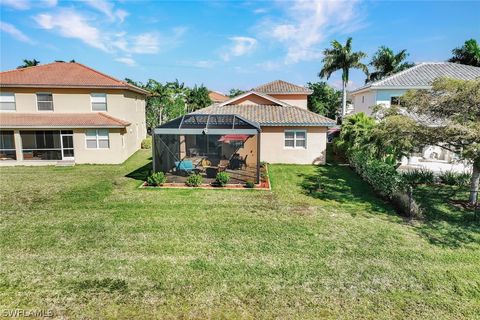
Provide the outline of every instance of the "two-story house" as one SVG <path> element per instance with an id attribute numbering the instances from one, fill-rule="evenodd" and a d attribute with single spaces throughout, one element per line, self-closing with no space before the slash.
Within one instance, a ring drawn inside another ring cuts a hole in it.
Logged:
<path id="1" fill-rule="evenodd" d="M 0 79 L 0 165 L 14 165 L 55 164 L 64 162 L 114 164 L 121 163 L 140 148 L 141 142 L 146 136 L 145 111 L 145 100 L 147 91 L 116 79 L 78 63 L 55 62 L 48 64 L 1 72 Z"/>
<path id="2" fill-rule="evenodd" d="M 261 128 L 259 152 L 261 161 L 272 163 L 321 164 L 326 162 L 327 128 L 337 125 L 335 121 L 308 110 L 307 105 L 308 96 L 313 93 L 310 89 L 280 80 L 276 80 L 259 86 L 250 91 L 219 103 L 215 103 L 208 107 L 195 111 L 194 114 L 226 115 L 237 115 L 258 124 Z M 252 137 L 245 146 L 245 150 L 252 150 L 247 162 L 257 158 L 255 145 L 257 141 Z"/>

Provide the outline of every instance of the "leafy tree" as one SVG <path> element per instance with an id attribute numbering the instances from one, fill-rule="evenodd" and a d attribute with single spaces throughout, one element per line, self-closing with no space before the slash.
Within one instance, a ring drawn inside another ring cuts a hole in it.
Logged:
<path id="1" fill-rule="evenodd" d="M 362 112 L 346 117 L 343 122 L 340 135 L 335 143 L 337 148 L 339 148 L 344 151 L 347 156 L 350 156 L 355 151 L 368 149 L 369 153 L 373 153 L 372 147 L 373 143 L 372 131 L 376 124 L 374 119 Z"/>
<path id="2" fill-rule="evenodd" d="M 408 117 L 415 121 L 415 125 L 409 127 L 407 132 L 401 121 L 392 127 L 406 135 L 419 147 L 426 145 L 436 145 L 456 153 L 463 159 L 471 161 L 473 165 L 469 202 L 474 205 L 478 194 L 480 174 L 480 80 L 473 80 L 469 81 L 441 78 L 434 81 L 432 90 L 418 90 L 408 91 L 402 98 L 401 102 L 408 112 L 405 116 L 399 115 L 395 117 Z M 397 135 L 391 138 L 398 142 L 402 137 Z"/>
<path id="3" fill-rule="evenodd" d="M 392 49 L 384 46 L 381 46 L 372 58 L 370 65 L 374 67 L 374 72 L 370 73 L 366 81 L 375 81 L 412 67 L 415 63 L 405 62 L 405 61 L 408 56 L 407 50 L 402 50 L 395 54 Z"/>
<path id="4" fill-rule="evenodd" d="M 335 89 L 330 86 L 325 82 L 321 82 L 311 83 L 309 82 L 306 86 L 314 92 L 308 97 L 308 108 L 309 110 L 324 116 L 334 119 L 337 117 L 341 100 L 341 91 Z"/>
<path id="5" fill-rule="evenodd" d="M 462 47 L 459 47 L 452 50 L 453 57 L 448 60 L 452 62 L 480 67 L 480 47 L 475 39 L 471 39 L 466 41 Z"/>
<path id="6" fill-rule="evenodd" d="M 24 64 L 17 67 L 17 69 L 25 68 L 27 67 L 36 66 L 40 64 L 40 61 L 39 61 L 35 59 L 31 60 L 25 59 L 23 60 Z"/>
<path id="7" fill-rule="evenodd" d="M 352 52 L 352 38 L 348 38 L 344 46 L 335 40 L 331 42 L 331 48 L 324 49 L 324 58 L 322 59 L 323 67 L 319 73 L 319 77 L 329 79 L 332 73 L 341 69 L 342 73 L 343 92 L 342 97 L 342 117 L 346 115 L 347 92 L 346 88 L 349 80 L 349 70 L 353 68 L 360 69 L 368 76 L 368 67 L 360 61 L 367 56 L 365 53 L 360 51 L 356 52 Z"/>
<path id="8" fill-rule="evenodd" d="M 212 102 L 209 96 L 209 91 L 203 84 L 199 86 L 196 85 L 192 88 L 188 90 L 186 97 L 187 108 L 189 112 L 204 108 L 212 104 Z"/>
<path id="9" fill-rule="evenodd" d="M 228 96 L 231 98 L 235 97 L 244 93 L 246 92 L 248 92 L 240 89 L 238 89 L 233 88 L 229 90 Z"/>

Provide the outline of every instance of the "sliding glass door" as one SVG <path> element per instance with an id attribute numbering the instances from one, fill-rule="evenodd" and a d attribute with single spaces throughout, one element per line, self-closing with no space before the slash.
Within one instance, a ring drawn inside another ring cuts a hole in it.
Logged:
<path id="1" fill-rule="evenodd" d="M 73 141 L 73 131 L 69 130 L 63 131 L 57 130 L 49 131 L 45 131 L 20 131 L 22 142 L 22 151 L 24 160 L 72 160 L 74 156 Z"/>

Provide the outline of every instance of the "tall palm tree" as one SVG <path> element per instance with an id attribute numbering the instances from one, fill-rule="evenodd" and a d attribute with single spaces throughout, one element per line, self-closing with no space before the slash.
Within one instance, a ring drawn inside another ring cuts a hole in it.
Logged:
<path id="1" fill-rule="evenodd" d="M 365 53 L 360 51 L 356 52 L 352 52 L 352 39 L 351 37 L 347 39 L 345 46 L 344 46 L 335 40 L 331 42 L 331 48 L 324 49 L 324 58 L 322 59 L 323 67 L 320 72 L 319 76 L 328 80 L 332 73 L 341 69 L 342 73 L 343 94 L 342 95 L 342 118 L 346 113 L 346 89 L 349 78 L 349 70 L 352 68 L 359 69 L 368 75 L 368 67 L 360 61 L 367 56 Z"/>
<path id="2" fill-rule="evenodd" d="M 466 41 L 462 47 L 456 48 L 452 50 L 453 57 L 449 59 L 449 62 L 452 62 L 480 67 L 480 47 L 475 39 L 471 39 Z"/>
<path id="3" fill-rule="evenodd" d="M 371 81 L 375 81 L 412 67 L 415 64 L 408 62 L 404 62 L 409 55 L 405 49 L 395 54 L 392 49 L 384 46 L 381 46 L 372 58 L 370 65 L 374 67 L 376 70 L 368 75 L 367 82 Z"/>
<path id="4" fill-rule="evenodd" d="M 28 67 L 35 66 L 41 63 L 39 62 L 41 61 L 39 61 L 35 59 L 31 60 L 25 59 L 23 60 L 24 64 L 17 67 L 17 69 L 25 68 Z"/>

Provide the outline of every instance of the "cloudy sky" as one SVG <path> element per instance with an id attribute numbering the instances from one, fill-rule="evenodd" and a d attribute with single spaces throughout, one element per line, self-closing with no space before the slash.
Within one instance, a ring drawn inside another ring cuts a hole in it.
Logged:
<path id="1" fill-rule="evenodd" d="M 212 89 L 226 91 L 231 88 L 248 89 L 265 82 L 281 79 L 299 84 L 318 80 L 317 74 L 321 67 L 322 50 L 334 39 L 344 42 L 346 38 L 353 37 L 354 50 L 361 50 L 371 56 L 379 46 L 386 45 L 396 50 L 407 49 L 413 62 L 447 60 L 452 49 L 470 38 L 480 39 L 480 1 L 307 1 L 176 1 L 128 1 L 87 0 L 81 1 L 34 0 L 0 0 L 0 63 L 1 71 L 16 68 L 23 59 L 36 59 L 44 63 L 60 60 L 75 60 L 121 79 L 126 77 L 143 82 L 151 78 L 164 82 L 178 79 L 189 85 L 202 83 Z M 359 72 L 353 72 L 349 86 L 355 87 L 363 84 L 364 76 Z M 333 75 L 329 82 L 335 86 L 340 86 L 340 73 Z"/>

